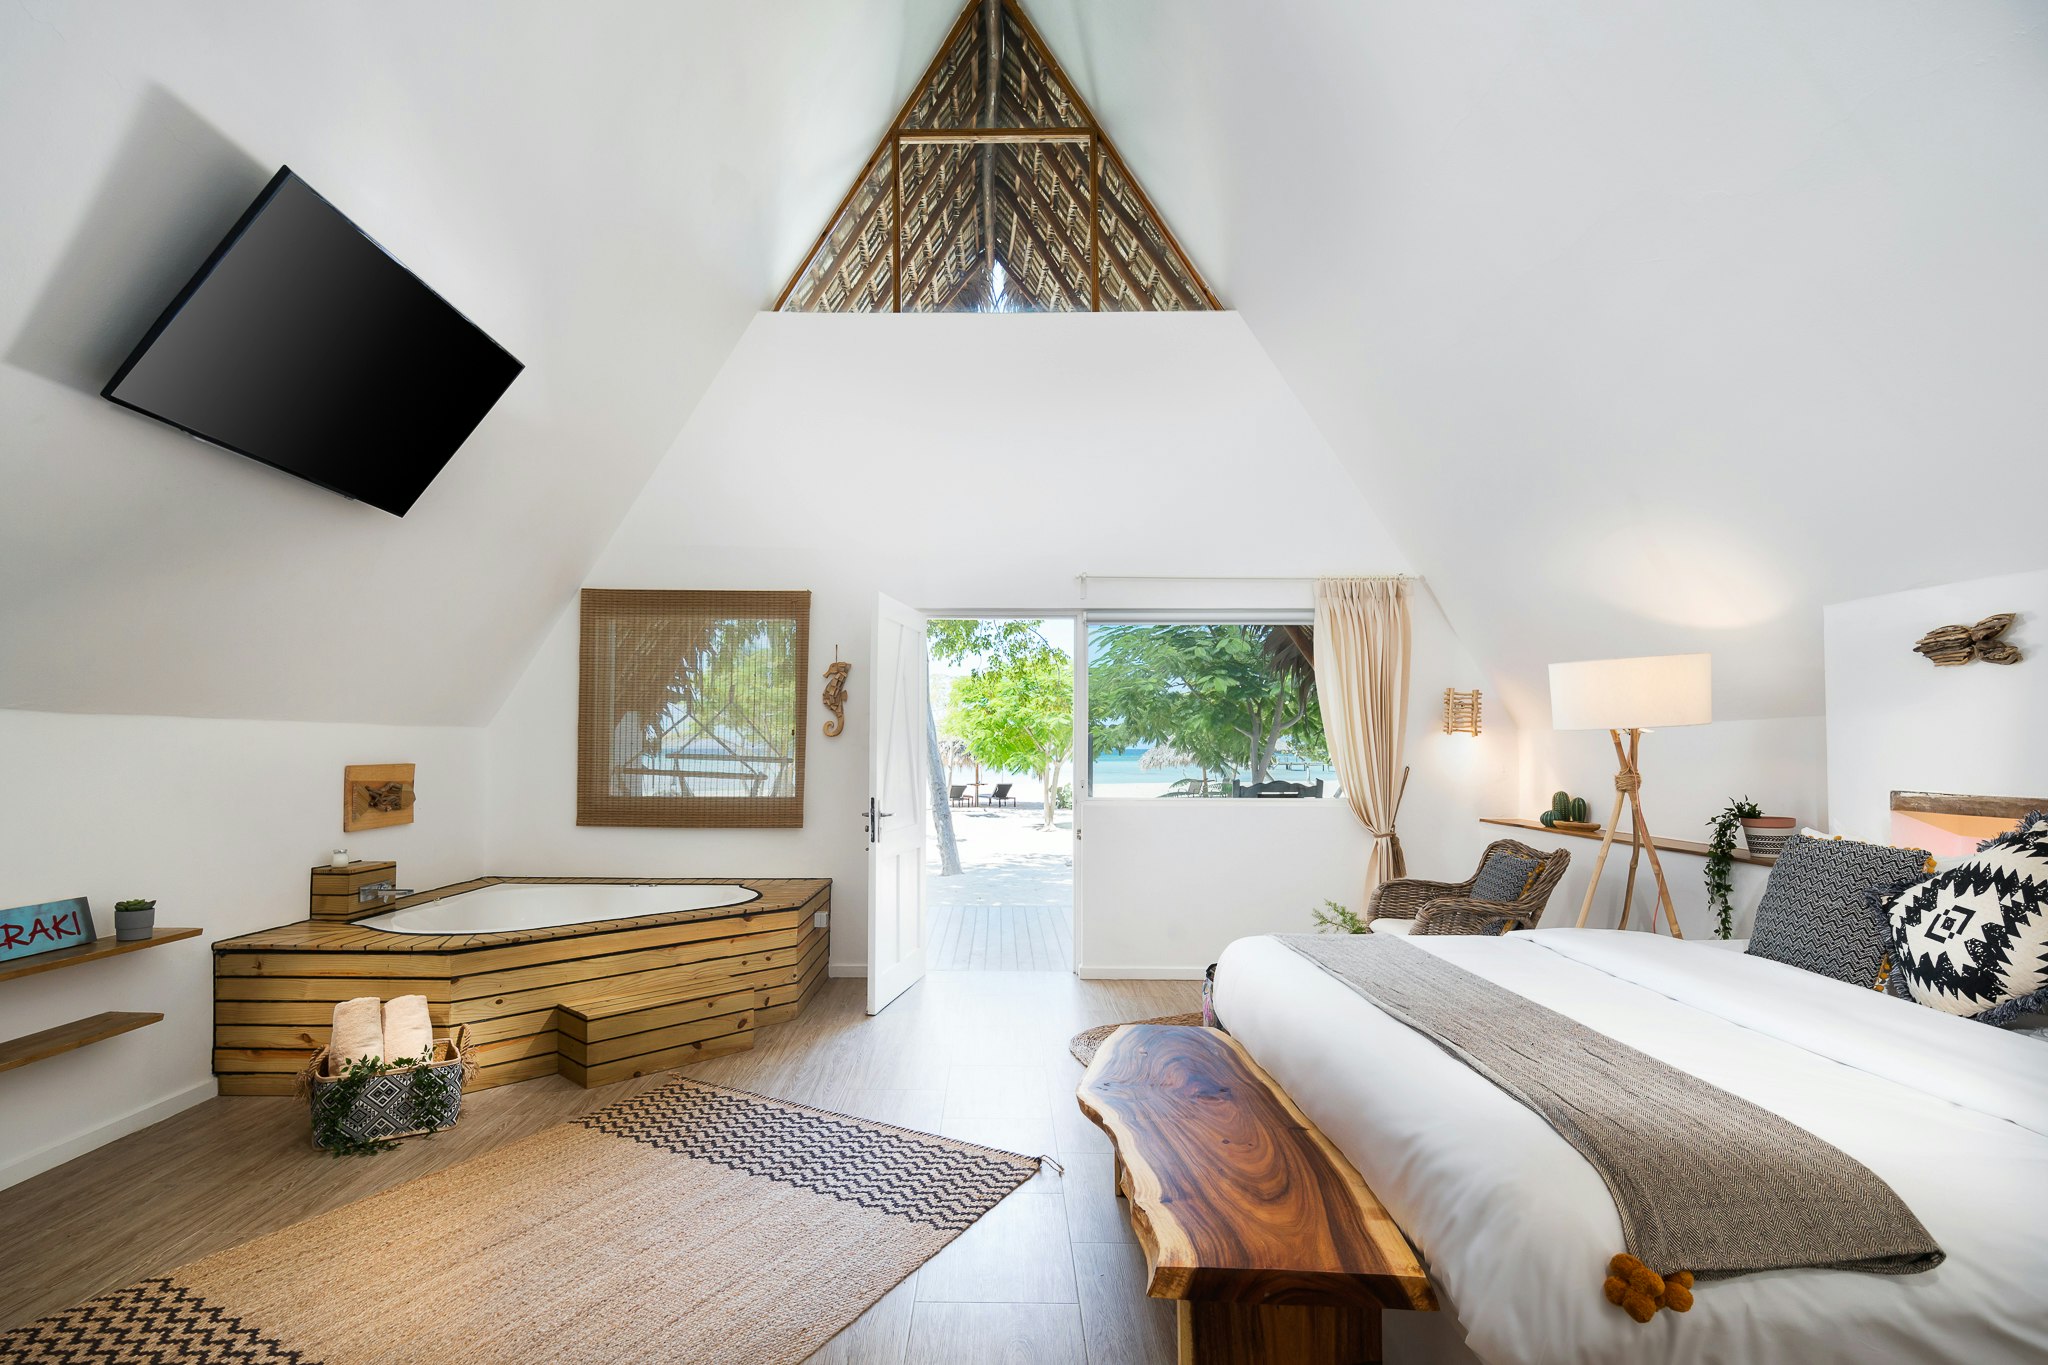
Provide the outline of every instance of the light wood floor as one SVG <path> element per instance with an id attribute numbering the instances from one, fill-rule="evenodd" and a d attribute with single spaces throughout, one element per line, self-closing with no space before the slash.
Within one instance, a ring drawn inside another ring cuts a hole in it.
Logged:
<path id="1" fill-rule="evenodd" d="M 1055 971 L 1065 973 L 1072 971 L 1071 910 L 1068 906 L 1024 905 L 976 905 L 954 906 L 933 904 L 930 911 L 930 946 L 927 959 L 934 971 Z"/>
<path id="2" fill-rule="evenodd" d="M 1071 1095 L 1081 1070 L 1064 1051 L 1067 1038 L 1084 1027 L 1196 1009 L 1196 983 L 1081 981 L 1065 972 L 936 973 L 873 1019 L 863 1015 L 864 982 L 832 980 L 802 1018 L 763 1031 L 754 1050 L 687 1068 L 684 1074 L 1062 1161 L 1065 1176 L 1046 1168 L 813 1357 L 821 1365 L 1162 1365 L 1173 1360 L 1171 1307 L 1143 1297 L 1143 1264 L 1113 1187 L 1108 1143 L 1079 1113 Z M 309 1148 L 303 1107 L 288 1099 L 216 1098 L 0 1194 L 0 1242 L 7 1268 L 0 1280 L 0 1329 L 17 1325 L 101 1292 L 236 1244 L 472 1156 L 661 1081 L 655 1076 L 585 1092 L 555 1077 L 472 1094 L 458 1128 L 369 1159 L 334 1159 Z M 530 1360 L 548 1359 L 547 1342 L 536 1342 Z"/>

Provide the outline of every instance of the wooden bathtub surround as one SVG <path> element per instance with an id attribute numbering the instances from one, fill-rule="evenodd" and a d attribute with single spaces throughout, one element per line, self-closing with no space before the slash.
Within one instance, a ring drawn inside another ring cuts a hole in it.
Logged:
<path id="1" fill-rule="evenodd" d="M 751 1048 L 760 993 L 757 989 L 725 990 L 694 984 L 608 996 L 579 1005 L 559 1007 L 558 1067 L 561 1074 L 586 1088 Z"/>
<path id="2" fill-rule="evenodd" d="M 637 879 L 491 877 L 362 908 L 363 915 L 420 904 L 465 890 L 508 882 L 743 886 L 760 894 L 745 904 L 548 928 L 489 933 L 397 934 L 333 918 L 316 918 L 215 942 L 215 1070 L 223 1095 L 289 1095 L 297 1071 L 326 1040 L 334 1004 L 359 995 L 424 994 L 437 1033 L 466 1024 L 479 1069 L 469 1089 L 496 1086 L 561 1072 L 589 1086 L 751 1046 L 754 1029 L 796 1017 L 825 979 L 828 929 L 816 921 L 830 906 L 829 879 Z"/>
<path id="3" fill-rule="evenodd" d="M 383 912 L 388 906 L 374 901 L 367 903 L 360 901 L 358 893 L 364 887 L 379 882 L 395 882 L 396 864 L 391 861 L 358 860 L 344 867 L 316 866 L 311 871 L 311 914 L 314 918 L 347 921 Z"/>
<path id="4" fill-rule="evenodd" d="M 1356 1171 L 1234 1039 L 1215 1029 L 1133 1024 L 1117 1031 L 1100 1049 L 1076 1092 L 1082 1111 L 1108 1135 L 1115 1149 L 1118 1192 L 1129 1199 L 1131 1221 L 1147 1260 L 1149 1296 L 1178 1300 L 1180 1365 L 1350 1365 L 1380 1360 L 1380 1314 L 1387 1309 L 1430 1311 L 1438 1307 L 1426 1275 L 1401 1231 Z"/>

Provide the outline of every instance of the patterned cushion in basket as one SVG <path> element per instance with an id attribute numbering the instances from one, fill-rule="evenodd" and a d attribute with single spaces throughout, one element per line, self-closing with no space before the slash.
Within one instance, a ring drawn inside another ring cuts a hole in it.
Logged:
<path id="1" fill-rule="evenodd" d="M 1759 904 L 1747 952 L 1865 988 L 1877 986 L 1889 939 L 1868 910 L 1867 898 L 1872 889 L 1890 887 L 1919 874 L 1925 865 L 1925 851 L 1847 841 L 1793 836 L 1784 846 Z"/>
<path id="2" fill-rule="evenodd" d="M 1478 874 L 1470 894 L 1471 899 L 1495 902 L 1513 902 L 1519 900 L 1542 865 L 1540 860 L 1504 851 L 1497 851 L 1489 855 Z"/>
<path id="3" fill-rule="evenodd" d="M 2031 816 L 2018 829 L 1982 844 L 1976 853 L 1939 872 L 1908 881 L 1895 890 L 1875 895 L 1872 902 L 1883 910 L 1891 941 L 1895 975 L 1902 976 L 1913 1000 L 1936 1009 L 1993 1023 L 2048 1008 L 2048 823 Z"/>

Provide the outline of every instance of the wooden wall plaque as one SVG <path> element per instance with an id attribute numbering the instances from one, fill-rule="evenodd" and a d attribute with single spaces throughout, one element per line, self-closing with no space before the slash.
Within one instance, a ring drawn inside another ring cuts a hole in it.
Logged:
<path id="1" fill-rule="evenodd" d="M 415 764 L 350 765 L 345 768 L 343 830 L 349 832 L 414 823 Z"/>

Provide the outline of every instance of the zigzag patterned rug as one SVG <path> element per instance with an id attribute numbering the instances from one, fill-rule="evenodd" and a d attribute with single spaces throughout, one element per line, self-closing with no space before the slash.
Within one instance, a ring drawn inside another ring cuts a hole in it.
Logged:
<path id="1" fill-rule="evenodd" d="M 387 1362 L 801 1362 L 1039 1169 L 1039 1160 L 691 1080 L 644 1093 L 458 1165 L 0 1335 L 0 1361 L 37 1365 L 146 1360 L 154 1365 L 383 1365 Z"/>

